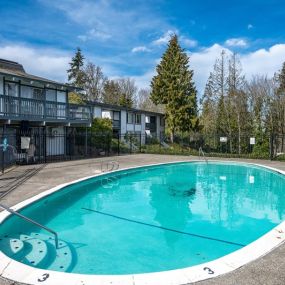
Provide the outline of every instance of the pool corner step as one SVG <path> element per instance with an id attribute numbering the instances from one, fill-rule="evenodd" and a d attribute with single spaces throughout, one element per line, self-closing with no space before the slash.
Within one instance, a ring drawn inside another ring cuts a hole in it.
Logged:
<path id="1" fill-rule="evenodd" d="M 48 247 L 48 252 L 51 257 L 52 254 L 53 258 L 51 260 L 50 258 L 46 268 L 50 270 L 60 271 L 65 272 L 69 272 L 72 267 L 74 263 L 74 254 L 72 250 L 70 245 L 69 245 L 65 242 L 61 240 L 59 240 L 58 247 L 56 250 L 55 245 L 54 238 L 45 234 L 39 233 L 31 233 L 31 236 L 42 240 L 45 241 Z"/>
<path id="2" fill-rule="evenodd" d="M 0 237 L 0 243 L 2 250 L 3 248 L 4 253 L 8 255 L 9 256 L 15 256 L 20 254 L 23 253 L 24 245 L 23 241 L 17 238 L 10 237 L 7 235 L 3 237 Z"/>
<path id="3" fill-rule="evenodd" d="M 20 240 L 24 242 L 25 247 L 29 247 L 31 248 L 21 261 L 29 265 L 33 266 L 38 267 L 45 262 L 45 261 L 48 257 L 48 248 L 46 243 L 42 240 L 29 235 L 21 234 L 20 236 Z"/>

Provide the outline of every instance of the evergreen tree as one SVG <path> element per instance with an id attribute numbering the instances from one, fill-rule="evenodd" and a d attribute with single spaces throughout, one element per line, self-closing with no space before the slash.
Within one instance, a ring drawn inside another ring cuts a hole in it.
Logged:
<path id="1" fill-rule="evenodd" d="M 170 131 L 172 142 L 175 132 L 184 132 L 194 130 L 198 127 L 197 110 L 197 92 L 193 80 L 193 70 L 189 70 L 189 59 L 186 53 L 179 45 L 177 35 L 173 35 L 168 44 L 168 47 L 156 69 L 157 75 L 153 77 L 151 84 L 151 100 L 156 104 L 161 104 L 165 105 L 166 119 L 167 126 Z"/>
<path id="2" fill-rule="evenodd" d="M 84 56 L 83 56 L 80 48 L 77 48 L 77 50 L 75 54 L 70 63 L 69 62 L 70 67 L 67 71 L 68 75 L 68 79 L 69 83 L 77 87 L 82 88 L 84 87 L 85 79 L 84 70 L 83 72 L 84 60 Z"/>

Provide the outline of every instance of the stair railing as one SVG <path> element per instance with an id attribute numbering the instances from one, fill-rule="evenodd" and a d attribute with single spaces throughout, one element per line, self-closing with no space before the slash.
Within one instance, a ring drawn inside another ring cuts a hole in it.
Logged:
<path id="1" fill-rule="evenodd" d="M 204 159 L 206 163 L 208 163 L 208 159 L 207 159 L 203 150 L 202 147 L 199 147 L 199 159 L 203 158 Z"/>
<path id="2" fill-rule="evenodd" d="M 54 235 L 55 239 L 55 244 L 57 250 L 58 248 L 58 234 L 56 232 L 49 228 L 44 226 L 33 220 L 8 207 L 2 204 L 0 204 L 0 207 L 4 209 L 13 215 L 15 215 L 26 221 L 35 225 L 49 232 Z"/>
<path id="3" fill-rule="evenodd" d="M 120 165 L 119 166 L 119 162 L 115 161 L 102 161 L 101 164 L 101 172 L 110 172 L 116 170 L 118 170 Z"/>

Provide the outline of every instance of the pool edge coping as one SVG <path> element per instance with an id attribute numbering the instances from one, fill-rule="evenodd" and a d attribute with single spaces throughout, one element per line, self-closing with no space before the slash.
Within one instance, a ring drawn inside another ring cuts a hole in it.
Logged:
<path id="1" fill-rule="evenodd" d="M 0 276 L 14 281 L 36 285 L 37 284 L 59 284 L 63 285 L 88 284 L 102 284 L 146 285 L 181 285 L 213 278 L 230 272 L 243 266 L 265 255 L 285 242 L 285 220 L 270 231 L 253 242 L 244 247 L 229 254 L 212 261 L 181 269 L 149 273 L 122 275 L 92 275 L 73 273 L 60 272 L 35 268 L 21 263 L 12 259 L 0 252 Z M 14 210 L 19 210 L 40 199 L 50 195 L 62 189 L 67 186 L 96 177 L 103 176 L 111 172 L 100 172 L 93 175 L 81 178 L 67 183 L 63 183 L 23 201 L 11 207 Z M 258 163 L 220 160 L 209 160 L 210 162 L 223 163 L 233 163 L 256 166 L 271 170 L 280 174 L 285 175 L 285 171 Z M 164 165 L 180 163 L 187 163 L 202 162 L 202 160 L 186 160 L 171 162 L 157 163 L 123 168 L 110 173 L 114 173 L 126 170 L 144 168 L 144 167 Z M 0 224 L 11 215 L 6 211 L 0 212 Z"/>

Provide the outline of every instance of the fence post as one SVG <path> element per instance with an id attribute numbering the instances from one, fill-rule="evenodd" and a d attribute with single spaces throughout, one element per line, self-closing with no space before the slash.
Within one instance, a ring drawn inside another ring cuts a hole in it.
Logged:
<path id="1" fill-rule="evenodd" d="M 87 133 L 87 125 L 85 128 L 85 157 L 87 157 L 87 136 L 88 138 Z"/>
<path id="2" fill-rule="evenodd" d="M 139 153 L 141 153 L 142 139 L 142 135 L 140 131 L 139 137 L 140 141 L 139 142 Z"/>
<path id="3" fill-rule="evenodd" d="M 119 157 L 120 154 L 120 133 L 118 133 L 117 138 L 118 139 L 117 144 L 117 153 Z"/>
<path id="4" fill-rule="evenodd" d="M 44 163 L 48 162 L 47 161 L 47 148 L 46 150 L 47 146 L 47 136 L 46 131 L 47 133 L 47 128 L 48 127 L 44 126 L 44 137 L 43 135 L 44 142 L 43 140 L 44 148 Z"/>
<path id="5" fill-rule="evenodd" d="M 4 175 L 5 167 L 5 155 L 4 146 L 3 144 L 2 146 L 2 172 Z M 3 127 L 2 141 L 2 145 L 4 141 L 4 140 L 6 128 L 6 124 L 4 124 Z"/>

